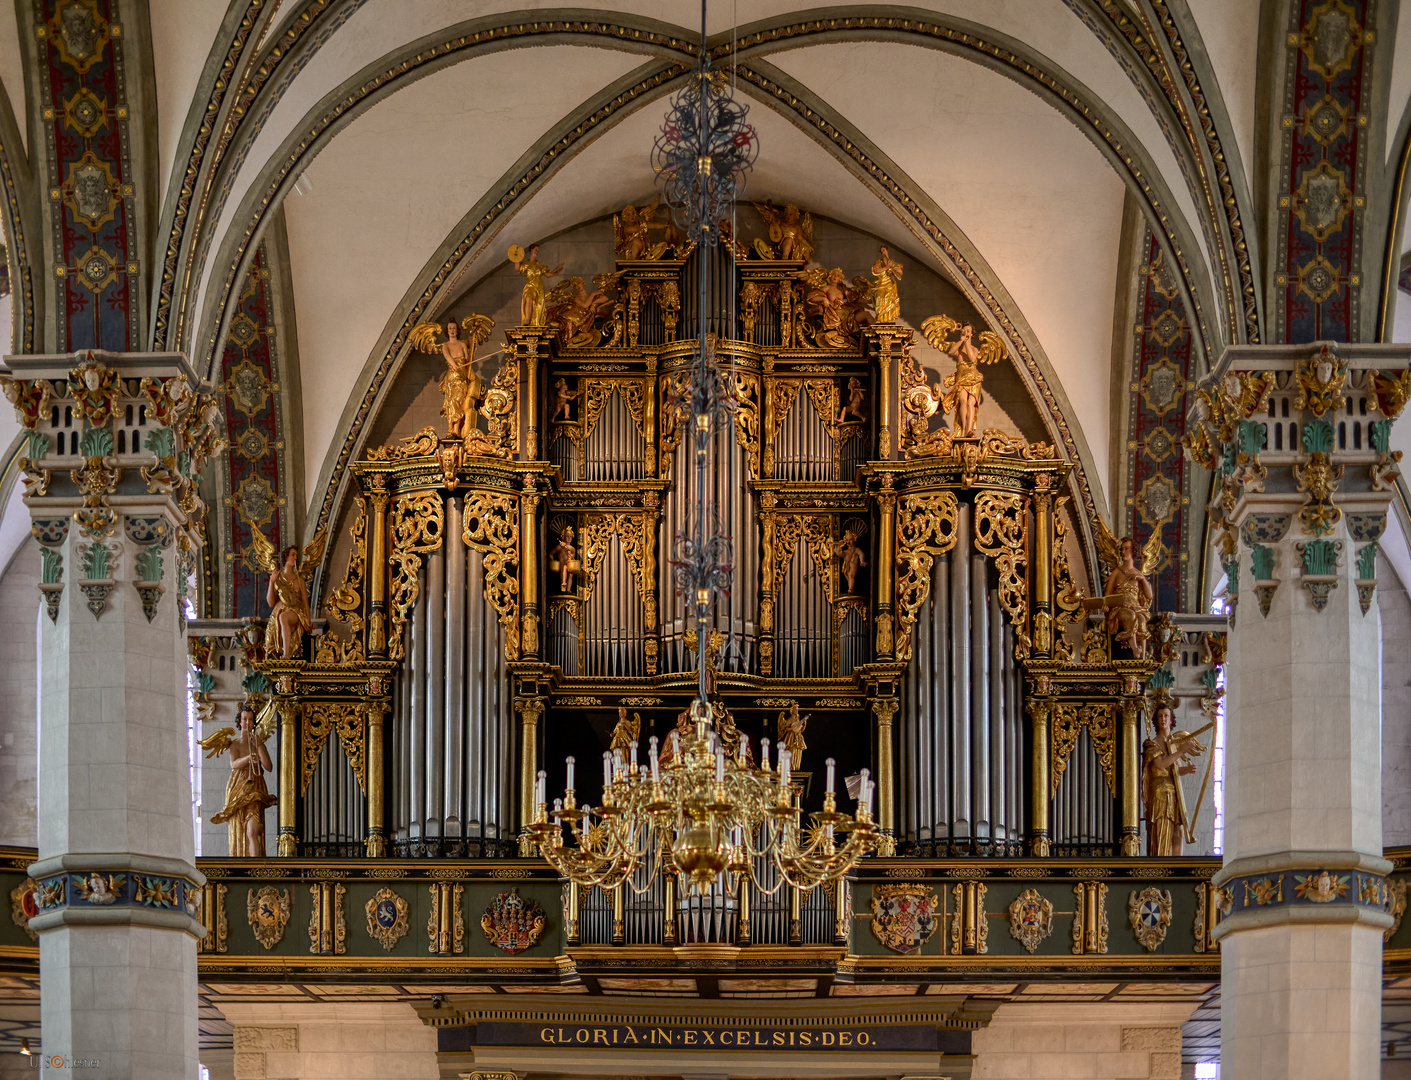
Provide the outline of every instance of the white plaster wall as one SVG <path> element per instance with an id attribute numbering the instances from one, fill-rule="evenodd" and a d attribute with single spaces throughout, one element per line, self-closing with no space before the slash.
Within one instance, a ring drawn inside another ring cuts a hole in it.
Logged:
<path id="1" fill-rule="evenodd" d="M 1383 572 L 1379 575 L 1378 604 L 1382 621 L 1382 754 L 1383 844 L 1388 847 L 1411 844 L 1411 659 L 1406 648 L 1411 644 L 1411 600 L 1394 574 Z"/>
<path id="2" fill-rule="evenodd" d="M 34 847 L 37 843 L 37 771 L 38 749 L 37 703 L 38 678 L 37 667 L 40 562 L 38 544 L 29 538 L 0 578 L 0 844 Z"/>

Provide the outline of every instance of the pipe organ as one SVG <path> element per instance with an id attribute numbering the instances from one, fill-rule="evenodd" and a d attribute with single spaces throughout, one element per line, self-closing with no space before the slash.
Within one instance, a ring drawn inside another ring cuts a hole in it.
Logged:
<path id="1" fill-rule="evenodd" d="M 715 696 L 754 745 L 780 739 L 782 716 L 797 705 L 806 747 L 794 769 L 805 809 L 821 808 L 824 757 L 850 778 L 866 767 L 878 778 L 882 854 L 920 857 L 1137 854 L 1142 693 L 1162 657 L 1135 659 L 1089 627 L 1064 552 L 1066 465 L 1049 446 L 992 429 L 970 436 L 939 425 L 940 386 L 932 390 L 913 354 L 914 332 L 901 324 L 829 323 L 802 266 L 725 245 L 678 259 L 618 263 L 577 321 L 507 328 L 502 366 L 478 399 L 476 428 L 453 437 L 428 427 L 353 464 L 352 556 L 344 580 L 322 599 L 338 630 L 312 643 L 308 660 L 262 662 L 285 721 L 279 853 L 500 857 L 516 856 L 537 769 L 560 788 L 566 755 L 578 759 L 579 801 L 598 801 L 594 766 L 628 720 L 665 742 L 694 693 L 699 649 L 705 648 Z M 682 895 L 670 877 L 572 898 L 577 939 L 596 942 L 833 941 L 842 917 L 821 890 L 790 907 L 790 892 Z M 697 502 L 686 382 L 702 320 L 712 335 L 715 370 L 730 401 L 730 418 L 704 453 L 720 530 L 731 538 L 731 588 L 715 607 L 710 641 L 698 642 L 676 586 L 674 561 Z M 694 285 L 705 273 L 734 304 L 698 312 Z"/>

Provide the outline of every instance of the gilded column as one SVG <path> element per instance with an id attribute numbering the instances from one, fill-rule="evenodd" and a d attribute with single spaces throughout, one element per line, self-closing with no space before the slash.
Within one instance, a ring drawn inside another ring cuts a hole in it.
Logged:
<path id="1" fill-rule="evenodd" d="M 759 599 L 759 643 L 760 673 L 767 677 L 773 673 L 775 605 L 774 586 L 777 520 L 772 510 L 776 501 L 772 493 L 764 492 L 760 500 L 762 515 L 761 577 Z"/>
<path id="2" fill-rule="evenodd" d="M 386 700 L 373 700 L 366 704 L 366 744 L 368 787 L 368 831 L 365 843 L 365 852 L 368 857 L 380 858 L 387 855 L 388 832 L 387 827 L 385 762 L 386 756 L 385 738 L 387 717 L 391 705 Z M 376 678 L 377 691 L 382 689 L 382 679 Z"/>
<path id="3" fill-rule="evenodd" d="M 1054 502 L 1051 487 L 1052 478 L 1048 473 L 1036 476 L 1036 488 L 1033 495 L 1035 520 L 1035 550 L 1033 576 L 1033 645 L 1034 659 L 1046 659 L 1053 650 L 1053 589 L 1052 580 L 1054 524 L 1053 520 Z"/>
<path id="4" fill-rule="evenodd" d="M 537 773 L 537 730 L 540 718 L 545 710 L 545 701 L 541 698 L 520 698 L 515 703 L 521 715 L 520 822 L 521 828 L 535 820 L 537 811 L 534 801 Z M 520 855 L 530 857 L 537 853 L 533 843 L 521 834 L 520 845 Z"/>
<path id="5" fill-rule="evenodd" d="M 297 829 L 299 797 L 298 792 L 298 732 L 299 706 L 296 701 L 285 699 L 278 701 L 280 747 L 279 770 L 279 825 L 277 852 L 280 857 L 295 857 L 298 852 L 298 836 Z"/>
<path id="6" fill-rule="evenodd" d="M 1122 856 L 1136 856 L 1140 854 L 1140 837 L 1142 757 L 1140 730 L 1140 698 L 1126 695 L 1138 690 L 1135 677 L 1128 677 L 1119 706 L 1122 719 L 1121 744 L 1121 765 L 1122 769 L 1120 847 Z"/>
<path id="7" fill-rule="evenodd" d="M 882 481 L 882 488 L 877 496 L 879 524 L 876 559 L 877 569 L 877 598 L 875 659 L 879 661 L 891 660 L 895 655 L 894 597 L 897 498 L 894 488 L 894 480 L 892 474 L 885 474 Z"/>
<path id="8" fill-rule="evenodd" d="M 645 592 L 644 646 L 647 676 L 656 676 L 659 671 L 660 641 L 657 546 L 659 537 L 660 501 L 657 491 L 648 490 L 643 493 L 644 513 L 642 521 L 641 543 Z"/>
<path id="9" fill-rule="evenodd" d="M 872 706 L 877 722 L 877 736 L 878 818 L 879 834 L 877 852 L 879 856 L 894 856 L 896 851 L 895 808 L 895 789 L 893 755 L 893 721 L 898 711 L 899 701 L 890 698 L 873 700 Z"/>
<path id="10" fill-rule="evenodd" d="M 1030 803 L 1031 815 L 1030 838 L 1030 854 L 1037 857 L 1048 856 L 1050 844 L 1049 810 L 1050 804 L 1050 767 L 1049 724 L 1052 708 L 1052 700 L 1041 697 L 1033 697 L 1025 704 L 1031 719 L 1031 780 Z"/>
<path id="11" fill-rule="evenodd" d="M 541 569 L 539 547 L 538 508 L 542 498 L 535 478 L 531 476 L 524 479 L 524 492 L 521 499 L 523 518 L 521 532 L 523 557 L 520 564 L 521 584 L 521 654 L 524 660 L 537 660 L 540 656 L 541 650 L 539 586 Z"/>
<path id="12" fill-rule="evenodd" d="M 386 631 L 387 622 L 386 593 L 388 572 L 387 511 L 389 500 L 385 477 L 380 474 L 372 474 L 369 478 L 369 500 L 372 508 L 371 527 L 371 554 L 369 562 L 369 609 L 367 655 L 370 660 L 386 659 L 387 650 Z"/>

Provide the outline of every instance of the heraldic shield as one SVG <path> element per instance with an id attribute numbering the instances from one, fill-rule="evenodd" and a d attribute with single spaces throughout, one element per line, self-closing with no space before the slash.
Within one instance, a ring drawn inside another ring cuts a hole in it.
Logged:
<path id="1" fill-rule="evenodd" d="M 939 900 L 932 888 L 918 884 L 876 886 L 869 902 L 872 913 L 872 929 L 874 936 L 885 946 L 902 954 L 918 952 L 936 929 Z"/>
<path id="2" fill-rule="evenodd" d="M 482 915 L 481 926 L 487 938 L 495 947 L 512 954 L 520 953 L 538 943 L 546 927 L 546 919 L 541 905 L 536 900 L 525 900 L 515 891 L 498 894 Z"/>

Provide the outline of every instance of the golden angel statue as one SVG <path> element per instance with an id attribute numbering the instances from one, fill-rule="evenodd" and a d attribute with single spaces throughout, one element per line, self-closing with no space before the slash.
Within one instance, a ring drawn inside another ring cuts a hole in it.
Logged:
<path id="1" fill-rule="evenodd" d="M 669 221 L 657 222 L 654 217 L 660 205 L 660 195 L 656 195 L 649 204 L 640 208 L 633 205 L 624 206 L 620 215 L 613 216 L 614 246 L 616 257 L 626 261 L 654 261 L 660 259 L 667 249 L 673 246 L 675 231 Z M 650 232 L 661 229 L 665 234 L 663 240 L 653 244 L 650 237 Z"/>
<path id="2" fill-rule="evenodd" d="M 209 759 L 229 751 L 231 758 L 231 773 L 227 784 L 225 805 L 209 819 L 215 824 L 226 823 L 228 827 L 230 855 L 234 857 L 262 857 L 266 856 L 264 810 L 278 801 L 269 793 L 263 774 L 273 768 L 265 743 L 274 732 L 278 716 L 273 702 L 266 704 L 256 720 L 254 704 L 248 700 L 240 706 L 238 729 L 226 727 L 199 741 Z"/>
<path id="3" fill-rule="evenodd" d="M 850 284 L 846 283 L 844 271 L 839 266 L 829 270 L 820 268 L 803 270 L 797 275 L 810 286 L 803 297 L 806 310 L 819 322 L 812 332 L 816 346 L 824 348 L 847 348 L 855 345 L 856 334 L 867 322 L 866 303 L 871 287 L 865 278 L 857 278 Z"/>
<path id="4" fill-rule="evenodd" d="M 792 701 L 789 709 L 779 712 L 777 719 L 777 732 L 779 746 L 789 749 L 792 769 L 796 771 L 801 770 L 803 754 L 807 747 L 804 735 L 809 715 L 800 716 L 798 702 Z"/>
<path id="5" fill-rule="evenodd" d="M 418 324 L 411 330 L 410 341 L 413 347 L 424 353 L 441 352 L 448 368 L 438 384 L 444 400 L 440 414 L 447 419 L 447 434 L 454 438 L 464 438 L 475 426 L 475 410 L 483 394 L 483 383 L 474 369 L 476 349 L 487 341 L 495 325 L 493 319 L 483 314 L 472 314 L 458 324 L 452 319 L 445 324 L 446 340 L 442 343 L 437 340 L 441 330 L 439 323 L 429 322 Z M 463 330 L 467 339 L 460 337 Z"/>
<path id="6" fill-rule="evenodd" d="M 845 528 L 842 538 L 834 545 L 833 554 L 841 560 L 841 572 L 847 586 L 848 595 L 856 594 L 856 580 L 859 570 L 867 565 L 861 548 L 858 543 L 857 527 Z"/>
<path id="7" fill-rule="evenodd" d="M 560 419 L 571 422 L 571 402 L 582 395 L 582 391 L 575 391 L 571 390 L 566 378 L 561 377 L 554 383 L 555 399 L 555 408 L 550 422 L 555 422 Z"/>
<path id="8" fill-rule="evenodd" d="M 252 526 L 251 547 L 257 563 L 271 576 L 266 598 L 272 609 L 266 625 L 265 650 L 267 658 L 292 659 L 301 646 L 303 635 L 313 630 L 307 583 L 322 558 L 326 543 L 326 530 L 320 530 L 302 552 L 297 545 L 284 550 L 282 562 L 277 556 L 273 545 L 264 535 L 258 526 Z"/>
<path id="9" fill-rule="evenodd" d="M 1147 856 L 1168 857 L 1181 855 L 1184 843 L 1194 839 L 1179 777 L 1195 772 L 1196 767 L 1189 758 L 1207 749 L 1194 738 L 1206 727 L 1194 733 L 1174 730 L 1174 712 L 1170 702 L 1162 702 L 1157 708 L 1154 718 L 1155 736 L 1144 741 L 1142 755 L 1142 794 L 1143 812 L 1147 827 Z"/>
<path id="10" fill-rule="evenodd" d="M 881 246 L 879 250 L 879 258 L 871 268 L 873 279 L 871 294 L 876 323 L 895 323 L 900 316 L 899 293 L 899 285 L 903 272 L 903 267 L 890 257 L 887 246 Z"/>
<path id="11" fill-rule="evenodd" d="M 616 285 L 622 273 L 606 273 L 593 276 L 594 291 L 589 292 L 581 276 L 575 276 L 555 286 L 547 298 L 547 322 L 557 327 L 560 344 L 567 348 L 594 348 L 601 342 L 602 334 L 594 325 L 602 310 L 611 302 L 605 290 Z"/>
<path id="12" fill-rule="evenodd" d="M 787 204 L 781 209 L 771 201 L 754 204 L 761 216 L 768 231 L 769 238 L 777 248 L 758 238 L 754 243 L 755 250 L 764 259 L 808 262 L 814 251 L 812 215 L 792 203 Z"/>
<path id="13" fill-rule="evenodd" d="M 521 305 L 521 324 L 527 326 L 546 326 L 547 304 L 546 279 L 558 276 L 563 271 L 563 263 L 552 270 L 537 260 L 539 245 L 531 245 L 527 252 L 519 244 L 511 244 L 507 253 L 515 271 L 525 276 Z"/>
<path id="14" fill-rule="evenodd" d="M 858 377 L 854 376 L 848 379 L 848 397 L 846 402 L 842 404 L 837 420 L 839 424 L 846 422 L 848 416 L 852 415 L 859 421 L 865 422 L 867 418 L 864 406 L 866 392 L 862 382 Z"/>
<path id="15" fill-rule="evenodd" d="M 619 718 L 611 734 L 610 750 L 620 752 L 624 761 L 628 761 L 631 743 L 638 741 L 641 728 L 641 718 L 639 713 L 634 713 L 632 719 L 628 720 L 628 711 L 626 706 L 619 706 Z"/>
<path id="16" fill-rule="evenodd" d="M 1086 609 L 1103 608 L 1107 613 L 1106 628 L 1113 639 L 1125 645 L 1136 659 L 1145 659 L 1149 637 L 1148 624 L 1154 593 L 1148 577 L 1157 569 L 1164 552 L 1159 529 L 1154 531 L 1141 551 L 1142 565 L 1137 567 L 1135 542 L 1129 536 L 1118 540 L 1099 517 L 1096 538 L 1102 563 L 1114 567 L 1106 581 L 1103 596 L 1085 599 L 1083 603 Z"/>
<path id="17" fill-rule="evenodd" d="M 974 326 L 969 323 L 961 324 L 947 315 L 937 315 L 923 321 L 922 330 L 928 342 L 935 348 L 951 357 L 956 363 L 956 371 L 945 377 L 940 405 L 947 412 L 953 414 L 953 436 L 963 438 L 974 437 L 978 418 L 978 409 L 983 400 L 983 378 L 979 365 L 996 363 L 1006 355 L 1004 343 L 997 333 L 987 330 L 979 334 L 979 348 L 974 344 Z M 952 341 L 950 335 L 958 332 L 958 336 Z"/>

